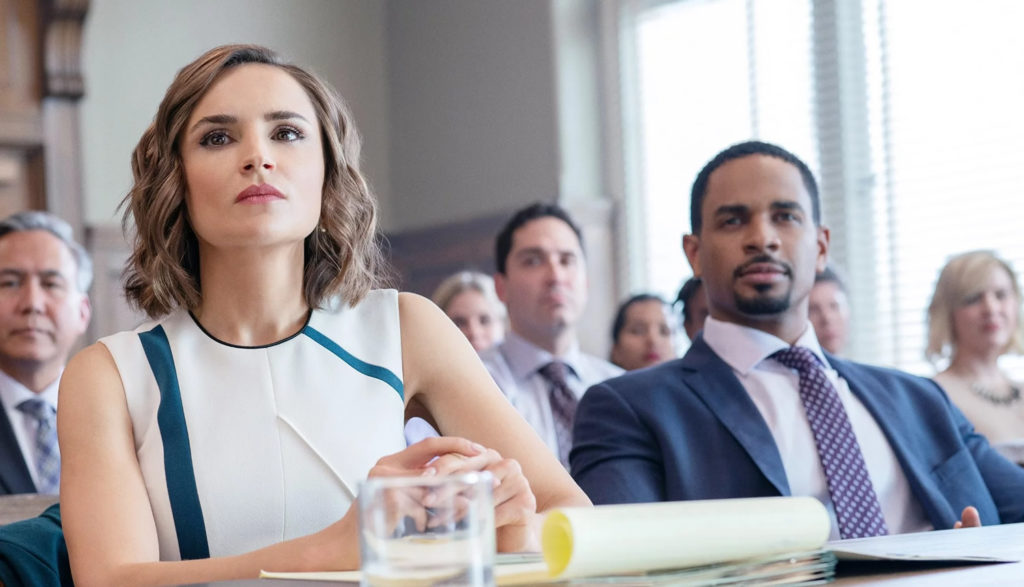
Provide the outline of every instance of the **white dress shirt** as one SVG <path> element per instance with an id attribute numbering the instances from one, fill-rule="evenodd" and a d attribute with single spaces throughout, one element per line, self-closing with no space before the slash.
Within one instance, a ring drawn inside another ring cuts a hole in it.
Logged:
<path id="1" fill-rule="evenodd" d="M 799 377 L 797 372 L 768 357 L 775 352 L 790 347 L 785 341 L 759 330 L 717 320 L 709 316 L 704 326 L 704 338 L 711 349 L 731 367 L 768 425 L 782 460 L 792 496 L 814 496 L 824 503 L 832 520 L 830 540 L 838 539 L 839 535 L 833 506 L 814 438 L 799 395 Z M 868 410 L 850 390 L 848 384 L 826 361 L 812 327 L 808 321 L 806 329 L 795 345 L 808 348 L 819 359 L 828 379 L 835 387 L 848 416 L 862 453 L 890 534 L 931 530 L 932 526 L 912 492 L 906 477 L 886 437 Z"/>
<path id="2" fill-rule="evenodd" d="M 2 371 L 0 371 L 0 399 L 15 436 L 18 442 L 18 447 L 30 473 L 34 485 L 38 486 L 38 477 L 35 465 L 36 461 L 36 445 L 35 441 L 38 424 L 35 418 L 19 410 L 17 406 L 26 400 L 36 397 L 43 400 L 56 410 L 60 377 L 40 393 L 36 394 Z M 4 446 L 3 450 L 11 450 Z"/>
<path id="3" fill-rule="evenodd" d="M 579 400 L 588 387 L 624 373 L 622 369 L 604 360 L 581 352 L 576 344 L 564 355 L 557 357 L 527 341 L 509 330 L 504 341 L 480 353 L 484 364 L 499 387 L 513 405 L 555 454 L 559 454 L 550 403 L 550 384 L 537 370 L 556 359 L 568 365 L 567 385 Z"/>

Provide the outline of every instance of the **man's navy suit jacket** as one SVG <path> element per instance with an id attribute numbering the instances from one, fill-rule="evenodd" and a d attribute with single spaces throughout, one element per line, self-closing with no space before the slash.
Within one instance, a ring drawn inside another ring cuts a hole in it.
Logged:
<path id="1" fill-rule="evenodd" d="M 0 405 L 0 495 L 31 493 L 36 493 L 37 491 L 30 472 L 22 454 L 11 424 L 5 410 Z"/>
<path id="2" fill-rule="evenodd" d="M 574 447 L 570 456 L 572 476 L 595 504 L 626 503 L 791 495 L 780 455 L 765 420 L 729 366 L 699 336 L 684 358 L 621 376 L 591 387 L 580 401 L 574 427 Z M 827 356 L 828 360 L 876 420 L 888 440 L 924 512 L 936 529 L 952 528 L 966 506 L 977 506 L 983 524 L 1024 522 L 1024 470 L 996 453 L 933 381 L 894 370 L 867 366 Z"/>

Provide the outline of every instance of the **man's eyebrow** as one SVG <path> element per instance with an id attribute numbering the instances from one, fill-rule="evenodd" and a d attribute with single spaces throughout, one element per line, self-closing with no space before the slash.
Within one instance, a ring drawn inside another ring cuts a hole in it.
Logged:
<path id="1" fill-rule="evenodd" d="M 715 215 L 733 215 L 745 213 L 749 211 L 749 206 L 738 204 L 731 205 L 723 205 L 718 207 L 714 212 Z"/>
<path id="2" fill-rule="evenodd" d="M 794 210 L 803 212 L 803 206 L 798 202 L 790 200 L 786 200 L 784 201 L 778 201 L 772 202 L 771 207 L 777 210 Z"/>

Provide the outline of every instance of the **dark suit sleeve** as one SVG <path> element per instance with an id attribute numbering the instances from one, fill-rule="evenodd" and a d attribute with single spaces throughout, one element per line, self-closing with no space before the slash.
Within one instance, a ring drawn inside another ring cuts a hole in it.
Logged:
<path id="1" fill-rule="evenodd" d="M 997 509 L 1000 523 L 1017 523 L 1024 522 L 1024 468 L 1007 459 L 992 448 L 985 437 L 977 432 L 957 407 L 950 403 L 949 407 L 958 430 L 978 469 Z M 982 523 L 989 523 L 984 519 Z"/>
<path id="2" fill-rule="evenodd" d="M 664 501 L 664 476 L 660 450 L 654 437 L 633 408 L 622 396 L 622 392 L 605 382 L 592 387 L 585 393 L 579 404 L 574 427 L 574 444 L 570 455 L 571 471 L 575 480 L 595 504 L 609 504 Z"/>

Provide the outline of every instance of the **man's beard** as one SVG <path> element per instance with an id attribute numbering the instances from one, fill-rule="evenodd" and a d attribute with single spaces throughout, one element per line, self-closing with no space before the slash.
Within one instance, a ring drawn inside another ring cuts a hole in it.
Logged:
<path id="1" fill-rule="evenodd" d="M 760 296 L 752 298 L 746 298 L 737 293 L 734 294 L 735 303 L 738 310 L 745 315 L 754 316 L 768 316 L 780 314 L 788 310 L 791 304 L 791 289 L 786 289 L 788 290 L 779 296 L 773 297 L 766 297 Z M 763 289 L 771 289 L 767 285 Z"/>

